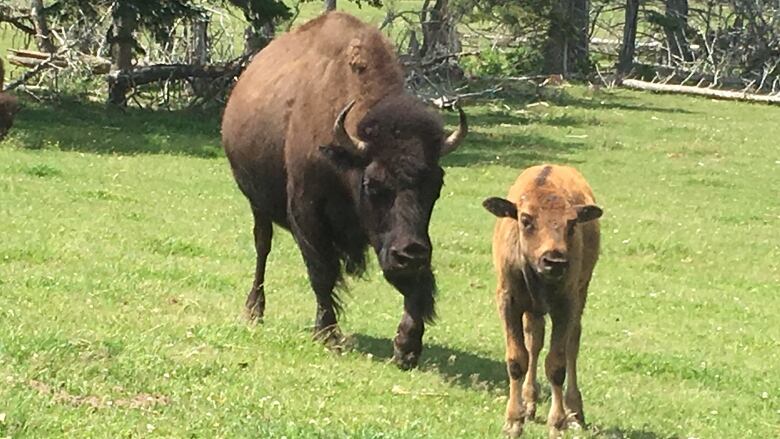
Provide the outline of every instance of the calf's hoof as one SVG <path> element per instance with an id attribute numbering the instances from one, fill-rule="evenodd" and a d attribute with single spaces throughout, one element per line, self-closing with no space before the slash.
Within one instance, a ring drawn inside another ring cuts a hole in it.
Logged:
<path id="1" fill-rule="evenodd" d="M 566 420 L 566 424 L 568 428 L 577 429 L 586 429 L 586 424 L 584 414 L 580 412 L 567 411 Z"/>
<path id="2" fill-rule="evenodd" d="M 548 438 L 553 439 L 562 437 L 564 431 L 569 428 L 575 429 L 581 429 L 585 426 L 579 423 L 577 419 L 576 413 L 568 413 L 564 416 L 561 416 L 557 419 L 548 419 L 549 434 Z"/>
<path id="3" fill-rule="evenodd" d="M 511 438 L 517 438 L 522 434 L 523 430 L 523 420 L 507 420 L 504 425 L 502 429 L 503 433 L 507 436 Z"/>

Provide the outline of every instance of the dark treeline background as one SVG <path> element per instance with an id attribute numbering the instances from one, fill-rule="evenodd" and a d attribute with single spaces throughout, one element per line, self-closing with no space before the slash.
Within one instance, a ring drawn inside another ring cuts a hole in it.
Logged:
<path id="1" fill-rule="evenodd" d="M 379 26 L 395 43 L 402 60 L 408 69 L 410 85 L 427 85 L 443 95 L 454 93 L 469 81 L 551 77 L 606 83 L 618 82 L 624 77 L 713 88 L 728 88 L 768 94 L 780 92 L 780 0 L 647 0 L 529 0 L 521 2 L 498 0 L 423 0 L 419 1 L 343 0 L 307 1 L 243 0 L 0 0 L 0 37 L 9 48 L 6 60 L 15 66 L 5 88 L 16 88 L 37 98 L 66 93 L 120 105 L 175 107 L 220 103 L 247 61 L 273 38 L 321 12 L 336 9 L 348 9 Z"/>

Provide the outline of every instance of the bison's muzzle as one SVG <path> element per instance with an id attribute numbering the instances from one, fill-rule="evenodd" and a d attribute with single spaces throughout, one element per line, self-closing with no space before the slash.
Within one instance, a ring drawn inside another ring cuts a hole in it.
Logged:
<path id="1" fill-rule="evenodd" d="M 390 246 L 384 261 L 381 261 L 383 270 L 388 276 L 401 276 L 418 272 L 425 269 L 430 269 L 431 259 L 431 246 L 418 241 L 408 241 L 402 244 Z"/>
<path id="2" fill-rule="evenodd" d="M 544 253 L 539 260 L 537 267 L 537 271 L 544 280 L 548 282 L 554 282 L 560 280 L 565 276 L 568 265 L 568 260 L 562 252 L 554 250 Z"/>

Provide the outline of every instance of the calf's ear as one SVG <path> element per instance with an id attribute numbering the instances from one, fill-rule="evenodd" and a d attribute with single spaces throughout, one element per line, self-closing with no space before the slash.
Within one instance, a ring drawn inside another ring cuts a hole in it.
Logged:
<path id="1" fill-rule="evenodd" d="M 346 169 L 364 167 L 367 165 L 365 157 L 355 153 L 351 150 L 338 145 L 330 144 L 319 146 L 319 152 L 338 168 L 342 169 Z"/>
<path id="2" fill-rule="evenodd" d="M 483 207 L 498 218 L 507 217 L 517 219 L 517 208 L 515 204 L 508 200 L 497 197 L 492 197 L 483 201 Z"/>
<path id="3" fill-rule="evenodd" d="M 601 217 L 603 213 L 602 209 L 595 205 L 576 205 L 575 209 L 577 213 L 577 221 L 580 223 L 591 221 L 597 219 Z"/>

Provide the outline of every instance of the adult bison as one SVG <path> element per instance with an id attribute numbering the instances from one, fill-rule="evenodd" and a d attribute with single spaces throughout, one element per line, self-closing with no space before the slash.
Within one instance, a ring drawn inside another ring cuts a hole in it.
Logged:
<path id="1" fill-rule="evenodd" d="M 572 420 L 584 425 L 582 400 L 577 381 L 576 366 L 581 334 L 581 317 L 585 304 L 589 282 L 598 257 L 600 236 L 598 219 L 603 212 L 596 204 L 591 188 L 579 172 L 570 167 L 545 165 L 528 168 L 522 172 L 510 190 L 507 198 L 490 198 L 484 201 L 485 208 L 498 217 L 493 234 L 493 259 L 497 274 L 497 304 L 505 327 L 507 368 L 510 379 L 510 393 L 507 405 L 505 431 L 511 436 L 520 435 L 525 419 L 534 419 L 538 394 L 536 371 L 539 355 L 544 339 L 544 314 L 549 313 L 552 321 L 552 332 L 549 352 L 545 361 L 545 372 L 552 386 L 552 400 L 547 422 L 553 437 Z M 569 380 L 564 398 L 563 383 L 568 374 Z"/>
<path id="2" fill-rule="evenodd" d="M 460 110 L 460 126 L 452 135 L 444 136 L 441 119 L 405 91 L 402 70 L 388 41 L 376 29 L 345 13 L 328 13 L 273 41 L 255 57 L 235 86 L 228 101 L 222 123 L 222 141 L 238 187 L 249 200 L 254 218 L 254 234 L 257 257 L 255 278 L 246 302 L 247 313 L 254 319 L 262 317 L 266 306 L 264 291 L 265 269 L 272 242 L 272 222 L 291 231 L 303 256 L 317 303 L 315 334 L 326 341 L 338 338 L 337 313 L 340 309 L 334 289 L 344 273 L 359 274 L 365 270 L 365 252 L 369 243 L 374 249 L 386 279 L 404 296 L 404 312 L 394 340 L 394 360 L 403 368 L 415 367 L 420 355 L 425 322 L 433 319 L 435 283 L 431 268 L 431 246 L 428 229 L 431 213 L 444 179 L 438 158 L 456 149 L 467 132 L 465 116 Z"/>
<path id="3" fill-rule="evenodd" d="M 0 140 L 3 139 L 12 126 L 15 116 L 19 109 L 17 98 L 9 93 L 2 92 L 4 80 L 4 69 L 3 62 L 0 58 Z"/>

